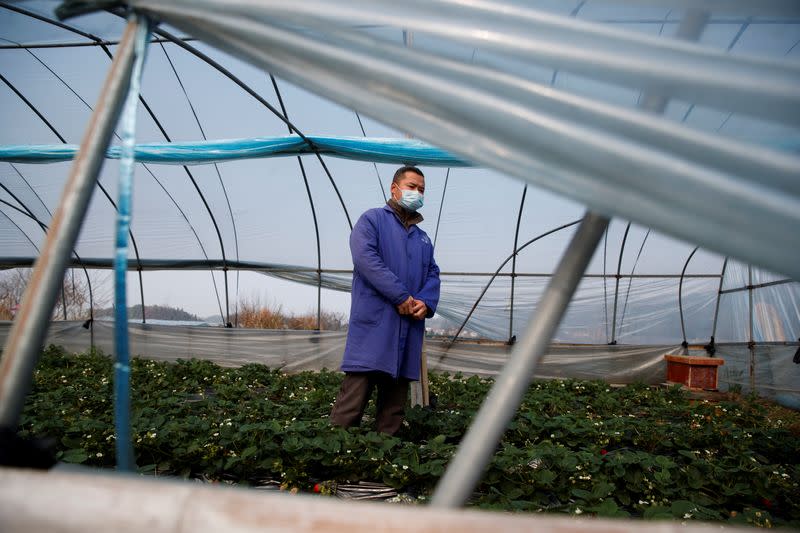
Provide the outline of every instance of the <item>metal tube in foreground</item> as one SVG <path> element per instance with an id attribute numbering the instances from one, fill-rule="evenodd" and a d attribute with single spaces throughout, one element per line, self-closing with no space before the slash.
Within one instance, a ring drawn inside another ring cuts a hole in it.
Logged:
<path id="1" fill-rule="evenodd" d="M 436 488 L 432 501 L 433 507 L 454 507 L 462 505 L 469 497 L 485 469 L 500 438 L 516 411 L 531 381 L 534 371 L 548 346 L 556 329 L 609 222 L 605 216 L 587 212 L 560 262 L 522 339 L 516 346 L 462 441 L 454 458 Z"/>
<path id="2" fill-rule="evenodd" d="M 111 137 L 127 93 L 134 57 L 134 40 L 138 23 L 133 19 L 127 26 L 85 134 L 81 146 L 66 183 L 40 255 L 36 262 L 31 280 L 24 296 L 20 311 L 15 320 L 0 363 L 0 427 L 16 427 L 49 324 L 51 312 L 56 301 L 66 267 L 83 221 Z"/>

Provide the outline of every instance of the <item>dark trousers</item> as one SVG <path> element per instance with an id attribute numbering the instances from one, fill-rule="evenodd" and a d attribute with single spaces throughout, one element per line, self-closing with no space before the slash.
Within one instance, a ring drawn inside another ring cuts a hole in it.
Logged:
<path id="1" fill-rule="evenodd" d="M 409 389 L 409 380 L 404 378 L 395 379 L 388 374 L 381 372 L 366 372 L 362 373 L 348 372 L 344 379 L 330 416 L 332 424 L 346 428 L 359 425 L 373 390 L 377 388 L 376 415 L 377 431 L 391 435 L 395 434 L 399 430 L 404 418 L 405 406 Z"/>

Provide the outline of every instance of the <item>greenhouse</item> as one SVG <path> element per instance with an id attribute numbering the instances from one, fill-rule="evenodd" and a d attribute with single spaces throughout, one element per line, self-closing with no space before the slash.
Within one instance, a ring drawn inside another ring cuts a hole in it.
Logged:
<path id="1" fill-rule="evenodd" d="M 800 8 L 792 1 L 589 0 L 513 2 L 319 0 L 291 3 L 268 0 L 55 1 L 0 2 L 0 102 L 6 126 L 0 136 L 0 338 L 4 344 L 0 380 L 0 425 L 16 427 L 41 347 L 55 343 L 68 351 L 138 356 L 155 361 L 201 359 L 228 368 L 260 363 L 287 374 L 338 369 L 344 349 L 353 267 L 348 239 L 361 213 L 386 202 L 393 174 L 400 165 L 414 164 L 425 172 L 424 229 L 431 238 L 442 281 L 437 314 L 426 323 L 425 362 L 428 371 L 489 379 L 494 383 L 431 499 L 434 507 L 456 507 L 466 502 L 533 378 L 660 386 L 668 381 L 668 356 L 718 359 L 716 390 L 755 396 L 800 410 Z M 304 328 L 254 329 L 240 324 L 241 306 L 265 294 L 280 308 L 307 315 Z M 178 306 L 209 317 L 203 324 L 169 324 L 146 316 L 152 305 Z M 141 318 L 127 322 L 126 305 L 141 308 Z M 95 315 L 115 306 L 117 322 Z M 432 376 L 440 394 L 448 385 Z"/>

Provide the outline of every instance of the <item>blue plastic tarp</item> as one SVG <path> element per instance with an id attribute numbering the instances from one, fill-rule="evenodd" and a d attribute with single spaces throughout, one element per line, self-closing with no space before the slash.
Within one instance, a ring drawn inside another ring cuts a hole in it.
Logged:
<path id="1" fill-rule="evenodd" d="M 318 152 L 323 155 L 370 162 L 455 167 L 472 166 L 471 163 L 424 142 L 412 139 L 331 137 L 320 136 L 306 137 L 311 144 L 297 135 L 288 136 L 172 143 L 148 143 L 135 145 L 135 157 L 138 162 L 149 163 L 190 165 L 205 164 L 243 159 L 304 155 Z M 66 161 L 74 158 L 80 148 L 76 145 L 62 144 L 58 145 L 16 145 L 0 146 L 0 161 L 19 163 L 48 163 Z M 120 146 L 112 146 L 107 149 L 107 158 L 120 159 Z"/>

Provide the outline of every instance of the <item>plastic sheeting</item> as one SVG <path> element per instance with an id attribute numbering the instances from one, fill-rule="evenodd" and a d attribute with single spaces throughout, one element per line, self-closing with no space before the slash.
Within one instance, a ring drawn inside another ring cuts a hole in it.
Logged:
<path id="1" fill-rule="evenodd" d="M 750 309 L 749 290 L 739 290 L 718 295 L 720 280 L 717 276 L 687 274 L 682 284 L 679 276 L 640 275 L 633 277 L 622 275 L 617 292 L 615 275 L 610 273 L 605 276 L 591 275 L 582 280 L 553 339 L 561 343 L 606 344 L 615 341 L 630 345 L 674 344 L 682 342 L 684 330 L 688 343 L 707 343 L 713 334 L 717 342 L 748 342 L 750 338 Z M 453 337 L 462 326 L 461 339 L 478 337 L 503 341 L 520 334 L 535 311 L 550 275 L 517 274 L 515 279 L 512 317 L 511 278 L 507 270 L 491 281 L 489 273 L 442 273 L 442 293 L 436 315 L 427 325 L 438 334 Z M 791 342 L 800 338 L 800 283 L 793 282 L 753 288 L 753 339 L 757 342 Z M 309 286 L 349 293 L 352 281 L 349 270 L 317 273 L 313 267 L 276 264 L 228 262 L 227 267 L 256 271 L 260 274 Z M 226 265 L 220 261 L 142 260 L 143 271 L 155 270 L 222 269 Z M 10 267 L 32 265 L 33 257 L 2 260 L 0 266 Z M 87 268 L 110 267 L 110 261 L 94 258 L 81 258 Z M 722 286 L 733 286 L 737 283 L 736 267 L 727 268 Z M 770 274 L 753 268 L 754 279 L 772 279 Z M 717 299 L 721 302 L 714 332 L 714 321 Z M 137 263 L 131 260 L 130 266 L 136 269 Z M 80 262 L 73 260 L 73 266 L 81 266 Z"/>
<path id="2" fill-rule="evenodd" d="M 388 2 L 314 2 L 314 7 L 276 2 L 159 1 L 135 0 L 133 5 L 226 51 L 303 86 L 478 162 L 572 198 L 602 213 L 618 215 L 800 279 L 800 270 L 793 250 L 800 248 L 800 236 L 792 229 L 800 224 L 800 192 L 797 188 L 800 157 L 698 132 L 650 114 L 568 95 L 510 73 L 453 60 L 431 52 L 412 51 L 341 26 L 343 13 L 361 13 L 364 17 L 402 26 L 436 16 L 449 38 L 472 36 L 489 48 L 498 43 L 502 51 L 530 62 L 593 76 L 610 71 L 615 81 L 663 95 L 685 97 L 702 104 L 712 100 L 731 112 L 775 109 L 765 116 L 778 120 L 777 109 L 789 123 L 797 123 L 800 70 L 793 62 L 770 61 L 711 52 L 698 45 L 649 38 L 506 3 L 484 4 L 475 8 L 445 2 L 417 3 L 400 9 Z M 530 42 L 534 20 L 549 34 L 542 42 Z M 295 24 L 303 24 L 310 31 L 297 32 Z M 575 41 L 591 45 L 571 50 Z"/>
<path id="3" fill-rule="evenodd" d="M 243 159 L 293 156 L 317 153 L 324 155 L 368 162 L 453 167 L 472 166 L 468 162 L 431 145 L 417 140 L 405 139 L 308 136 L 304 139 L 296 135 L 271 138 L 237 139 L 173 143 L 143 143 L 135 145 L 134 154 L 137 162 L 186 165 L 205 164 Z M 0 161 L 19 163 L 49 163 L 72 160 L 78 152 L 78 145 L 54 145 L 0 146 Z M 118 145 L 107 149 L 106 158 L 119 159 L 122 151 Z"/>
<path id="4" fill-rule="evenodd" d="M 616 218 L 587 272 L 595 276 L 622 274 L 672 275 L 664 278 L 620 278 L 586 278 L 556 336 L 559 342 L 675 345 L 681 341 L 677 278 L 695 244 L 725 237 L 746 248 L 748 232 L 764 231 L 761 244 L 796 261 L 796 242 L 777 244 L 772 236 L 795 231 L 797 219 L 770 229 L 770 217 L 747 209 L 749 200 L 797 199 L 797 107 L 774 105 L 783 97 L 796 100 L 800 91 L 786 91 L 786 75 L 795 76 L 800 55 L 800 21 L 785 1 L 690 2 L 683 0 L 636 3 L 601 0 L 515 3 L 410 2 L 399 7 L 389 2 L 312 2 L 189 3 L 174 16 L 194 24 L 221 6 L 229 15 L 270 8 L 266 22 L 290 38 L 260 50 L 279 66 L 274 88 L 263 71 L 196 40 L 189 43 L 236 75 L 252 93 L 176 43 L 153 44 L 141 94 L 157 120 L 141 112 L 141 140 L 251 139 L 286 139 L 287 125 L 264 105 L 284 109 L 298 131 L 335 138 L 401 138 L 408 131 L 469 160 L 488 149 L 494 159 L 474 168 L 424 168 L 427 184 L 424 228 L 436 241 L 436 258 L 446 275 L 442 305 L 431 327 L 455 333 L 493 272 L 512 253 L 517 231 L 520 244 L 581 216 L 586 208 L 570 198 L 625 215 L 658 213 L 684 230 L 680 240 L 643 225 Z M 141 261 L 131 252 L 132 269 L 215 269 L 209 275 L 144 274 L 144 303 L 175 305 L 205 316 L 225 304 L 223 269 L 243 268 L 315 287 L 319 260 L 323 288 L 349 290 L 349 223 L 366 209 L 382 205 L 395 165 L 322 157 L 302 157 L 303 171 L 295 157 L 243 159 L 192 167 L 145 163 L 137 165 L 132 231 Z M 75 143 L 80 139 L 111 59 L 87 35 L 110 41 L 118 39 L 125 21 L 105 12 L 73 19 L 58 28 L 41 20 L 52 16 L 53 1 L 30 0 L 17 6 L 36 12 L 38 19 L 0 7 L 0 61 L 6 83 L 0 82 L 0 106 L 9 127 L 0 129 L 0 145 Z M 34 259 L 44 231 L 26 212 L 49 224 L 70 163 L 0 163 L 0 244 L 0 264 L 11 265 L 14 257 Z M 569 228 L 536 242 L 517 255 L 513 307 L 508 264 L 467 323 L 462 336 L 480 335 L 501 341 L 520 334 L 572 232 Z M 754 341 L 779 341 L 800 338 L 800 292 L 794 283 L 753 289 Z M 87 264 L 108 265 L 113 247 L 114 206 L 97 190 L 75 249 Z M 718 278 L 686 278 L 682 291 L 687 341 L 706 343 L 711 335 Z M 749 341 L 750 293 L 739 291 L 721 295 L 716 341 Z M 300 287 L 287 294 L 268 293 L 280 284 L 256 275 L 241 276 L 255 281 L 240 292 L 316 310 L 316 290 Z M 711 16 L 697 44 L 672 39 L 688 8 L 707 9 Z M 744 205 L 672 177 L 690 167 L 723 191 L 745 197 Z M 724 257 L 699 249 L 686 273 L 719 276 Z M 634 109 L 640 101 L 662 88 L 669 101 L 662 117 Z M 747 267 L 729 265 L 722 290 L 748 286 Z M 118 160 L 107 160 L 98 183 L 114 198 Z M 753 283 L 768 283 L 785 278 L 753 268 Z M 490 165 L 543 186 L 538 188 L 486 168 Z M 261 23 L 253 13 L 250 23 L 228 32 L 241 41 L 241 29 Z M 231 303 L 238 299 L 233 272 L 229 272 Z M 323 310 L 347 299 L 322 297 Z M 730 224 L 707 224 L 720 215 L 736 220 Z M 154 9 L 179 6 L 175 1 L 153 2 Z M 622 157 L 593 148 L 622 148 Z M 403 30 L 413 33 L 413 43 L 403 44 Z M 520 124 L 514 114 L 540 122 Z M 471 32 L 486 23 L 490 34 Z"/>
<path id="5" fill-rule="evenodd" d="M 260 363 L 289 372 L 339 368 L 346 336 L 343 332 L 235 329 L 211 327 L 176 326 L 129 323 L 131 354 L 159 360 L 196 358 L 210 360 L 223 366 L 238 366 L 248 363 Z M 599 379 L 612 383 L 663 383 L 666 378 L 665 354 L 683 353 L 681 346 L 669 345 L 629 346 L 552 344 L 534 376 L 541 379 L 567 378 Z M 429 370 L 468 375 L 493 376 L 499 373 L 509 356 L 511 347 L 503 343 L 473 342 L 462 341 L 452 344 L 443 339 L 428 338 L 425 342 Z M 798 343 L 783 345 L 759 345 L 755 346 L 754 379 L 756 389 L 759 394 L 800 408 L 800 366 L 791 362 Z M 746 345 L 719 344 L 716 355 L 726 361 L 720 368 L 719 381 L 720 389 L 725 390 L 738 385 L 746 392 L 750 390 L 750 351 Z M 83 327 L 81 322 L 57 321 L 52 322 L 46 342 L 60 345 L 71 351 L 82 352 L 91 347 L 91 332 Z M 113 350 L 113 323 L 98 321 L 94 325 L 94 344 L 108 354 Z M 4 343 L 10 329 L 10 322 L 0 322 L 0 343 Z"/>

